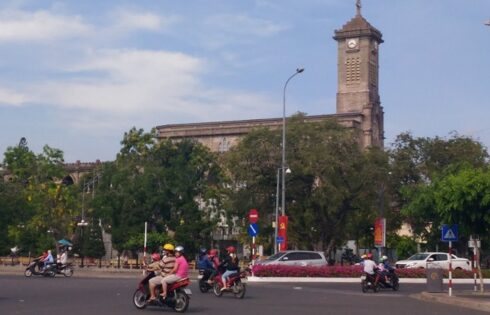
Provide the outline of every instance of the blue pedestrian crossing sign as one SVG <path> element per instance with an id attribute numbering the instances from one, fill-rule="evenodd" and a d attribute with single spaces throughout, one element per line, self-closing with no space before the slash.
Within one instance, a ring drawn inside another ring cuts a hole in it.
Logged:
<path id="1" fill-rule="evenodd" d="M 442 231 L 441 240 L 446 242 L 453 241 L 458 241 L 458 225 L 454 224 L 455 225 L 449 225 L 445 224 L 443 225 L 442 226 Z"/>
<path id="2" fill-rule="evenodd" d="M 256 223 L 253 223 L 249 224 L 249 225 L 247 229 L 249 235 L 253 237 L 257 235 L 259 230 L 258 224 Z"/>

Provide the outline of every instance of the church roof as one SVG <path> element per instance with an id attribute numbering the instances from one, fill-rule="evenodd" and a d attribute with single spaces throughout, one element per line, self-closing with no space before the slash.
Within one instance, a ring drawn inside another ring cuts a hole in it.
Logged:
<path id="1" fill-rule="evenodd" d="M 348 22 L 339 30 L 335 30 L 335 34 L 334 38 L 335 40 L 351 37 L 360 37 L 364 36 L 373 37 L 380 43 L 383 42 L 382 38 L 382 34 L 379 30 L 373 27 L 362 15 L 358 14 Z"/>

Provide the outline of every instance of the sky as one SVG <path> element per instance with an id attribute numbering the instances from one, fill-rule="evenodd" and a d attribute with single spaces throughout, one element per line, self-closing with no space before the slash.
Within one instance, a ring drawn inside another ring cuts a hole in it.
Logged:
<path id="1" fill-rule="evenodd" d="M 0 151 L 3 155 L 8 146 L 16 146 L 22 137 L 26 137 L 28 147 L 38 155 L 45 145 L 62 150 L 66 162 L 114 161 L 125 132 L 134 127 L 150 131 L 152 127 L 167 124 L 282 117 L 282 95 L 285 82 L 300 66 L 306 70 L 288 83 L 286 115 L 302 112 L 312 115 L 335 113 L 337 85 L 337 42 L 332 38 L 334 32 L 356 15 L 355 0 L 126 0 L 51 1 L 47 0 L 0 0 Z M 399 133 L 410 132 L 417 137 L 450 137 L 452 132 L 471 137 L 490 147 L 490 103 L 490 26 L 484 25 L 490 18 L 490 0 L 362 0 L 362 15 L 383 34 L 384 43 L 380 45 L 379 91 L 385 114 L 385 146 L 389 147 Z"/>

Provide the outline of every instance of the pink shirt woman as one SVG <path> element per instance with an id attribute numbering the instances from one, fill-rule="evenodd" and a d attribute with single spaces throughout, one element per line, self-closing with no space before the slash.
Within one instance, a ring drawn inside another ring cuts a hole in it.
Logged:
<path id="1" fill-rule="evenodd" d="M 177 277 L 181 278 L 187 278 L 188 276 L 188 270 L 189 268 L 188 263 L 183 255 L 181 255 L 177 257 L 176 260 L 177 269 L 175 273 Z"/>

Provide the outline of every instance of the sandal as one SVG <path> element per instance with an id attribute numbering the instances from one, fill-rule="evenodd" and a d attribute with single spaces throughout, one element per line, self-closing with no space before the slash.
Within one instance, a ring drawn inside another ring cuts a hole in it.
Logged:
<path id="1" fill-rule="evenodd" d="M 156 298 L 154 297 L 149 298 L 146 302 L 149 303 L 150 303 L 156 300 Z"/>
<path id="2" fill-rule="evenodd" d="M 167 298 L 166 297 L 166 295 L 160 294 L 160 297 L 163 299 Z"/>

